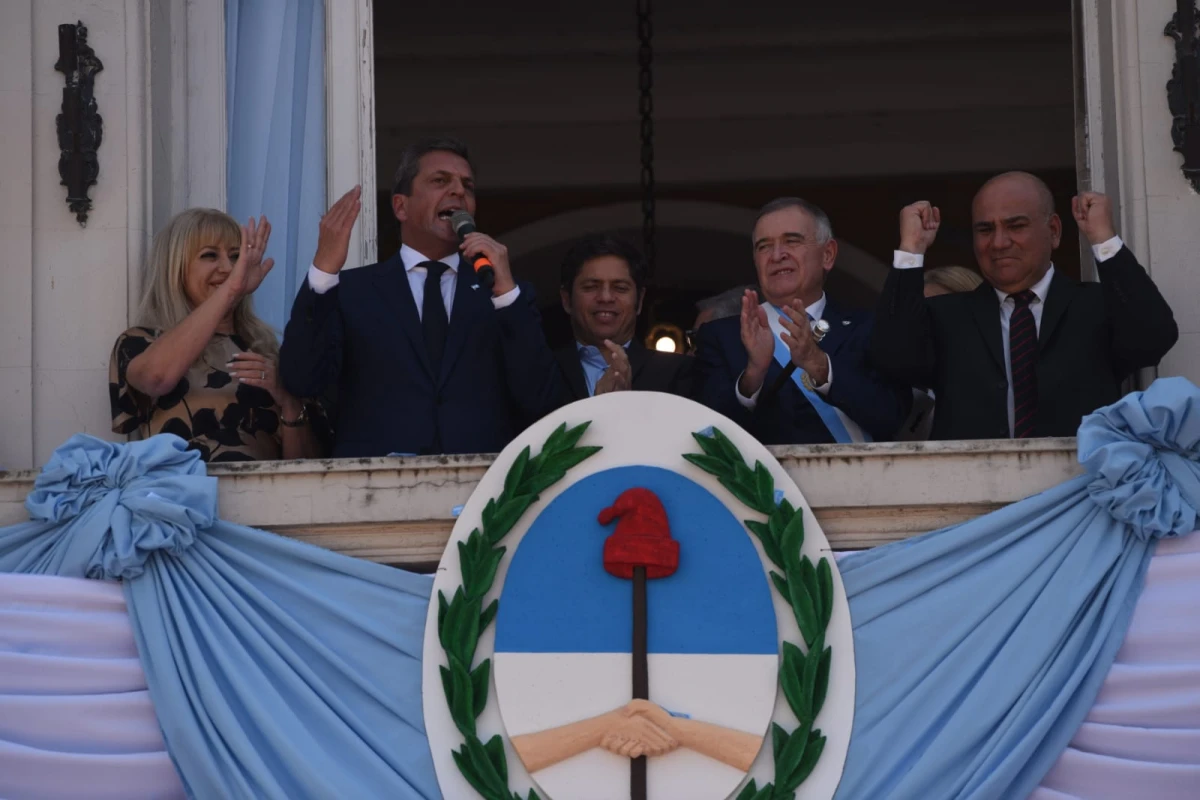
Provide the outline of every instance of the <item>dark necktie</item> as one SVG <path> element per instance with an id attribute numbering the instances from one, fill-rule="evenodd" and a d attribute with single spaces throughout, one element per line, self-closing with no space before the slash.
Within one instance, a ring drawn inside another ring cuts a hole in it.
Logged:
<path id="1" fill-rule="evenodd" d="M 1010 320 L 1009 349 L 1014 401 L 1013 417 L 1014 425 L 1014 438 L 1027 438 L 1033 435 L 1034 425 L 1037 409 L 1037 379 L 1036 375 L 1037 333 L 1035 321 L 1030 306 L 1036 295 L 1028 289 L 1009 296 L 1015 301 L 1015 308 Z"/>
<path id="2" fill-rule="evenodd" d="M 422 310 L 422 326 L 425 342 L 435 376 L 439 373 L 447 335 L 449 323 L 440 285 L 440 278 L 449 267 L 441 262 L 425 262 L 418 266 L 424 266 L 427 271 L 424 287 Z"/>

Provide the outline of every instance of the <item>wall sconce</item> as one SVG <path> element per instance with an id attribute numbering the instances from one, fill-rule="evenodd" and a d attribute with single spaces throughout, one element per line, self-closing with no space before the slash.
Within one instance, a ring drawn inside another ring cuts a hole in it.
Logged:
<path id="1" fill-rule="evenodd" d="M 680 354 L 684 352 L 684 337 L 683 332 L 678 326 L 668 323 L 660 323 L 655 325 L 645 339 L 646 348 L 659 352 Z"/>
<path id="2" fill-rule="evenodd" d="M 97 151 L 102 141 L 103 127 L 94 96 L 94 75 L 104 67 L 87 42 L 87 29 L 81 21 L 75 24 L 64 24 L 58 26 L 60 55 L 54 69 L 63 73 L 67 82 L 63 90 L 62 111 L 56 118 L 57 134 L 61 152 L 58 167 L 62 185 L 68 188 L 67 203 L 82 227 L 86 227 L 87 216 L 92 206 L 87 190 L 95 184 L 99 171 Z"/>
<path id="3" fill-rule="evenodd" d="M 1197 11 L 1193 0 L 1177 0 L 1177 10 L 1163 33 L 1176 41 L 1176 61 L 1167 88 L 1169 106 L 1172 116 L 1171 134 L 1175 150 L 1184 156 L 1182 172 L 1195 190 L 1200 192 L 1200 63 L 1200 48 L 1198 44 Z"/>

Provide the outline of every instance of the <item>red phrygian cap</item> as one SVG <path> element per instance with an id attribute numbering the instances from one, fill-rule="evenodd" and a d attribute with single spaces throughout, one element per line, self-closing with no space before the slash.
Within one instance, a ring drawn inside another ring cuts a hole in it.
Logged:
<path id="1" fill-rule="evenodd" d="M 647 579 L 666 577 L 677 571 L 679 557 L 679 543 L 671 538 L 670 529 L 665 509 L 655 493 L 645 488 L 631 488 L 622 493 L 611 506 L 600 513 L 598 520 L 604 526 L 618 519 L 614 533 L 606 539 L 604 549 L 604 567 L 607 572 L 619 578 L 632 579 L 635 566 L 645 566 Z"/>

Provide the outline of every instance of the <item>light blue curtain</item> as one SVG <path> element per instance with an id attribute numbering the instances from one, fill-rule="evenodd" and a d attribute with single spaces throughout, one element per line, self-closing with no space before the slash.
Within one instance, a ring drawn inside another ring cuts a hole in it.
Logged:
<path id="1" fill-rule="evenodd" d="M 258 315 L 282 332 L 294 298 L 315 251 L 319 218 L 325 209 L 325 128 L 324 71 L 325 9 L 323 0 L 225 0 L 228 137 L 227 184 L 229 213 L 241 222 L 265 213 L 273 227 L 267 254 L 276 264 L 253 298 Z"/>
<path id="2" fill-rule="evenodd" d="M 1200 390 L 1183 378 L 1169 378 L 1086 417 L 1079 431 L 1079 457 L 1088 474 L 984 517 L 903 542 L 847 556 L 839 562 L 850 604 L 857 671 L 856 708 L 851 744 L 837 798 L 1008 800 L 1027 797 L 1062 753 L 1088 713 L 1122 643 L 1157 539 L 1195 532 L 1200 501 Z"/>
<path id="3" fill-rule="evenodd" d="M 165 434 L 131 444 L 115 444 L 78 434 L 55 451 L 25 502 L 32 521 L 0 530 L 0 571 L 121 580 L 140 658 L 166 746 L 190 798 L 392 798 L 424 800 L 440 797 L 423 723 L 421 691 L 424 623 L 433 579 L 353 558 L 268 533 L 216 520 L 216 481 L 184 440 Z"/>

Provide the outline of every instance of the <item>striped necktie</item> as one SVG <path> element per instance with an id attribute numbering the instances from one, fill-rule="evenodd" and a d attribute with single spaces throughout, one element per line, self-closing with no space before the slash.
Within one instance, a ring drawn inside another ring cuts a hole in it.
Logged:
<path id="1" fill-rule="evenodd" d="M 1015 301 L 1015 309 L 1010 319 L 1009 342 L 1009 353 L 1013 392 L 1013 438 L 1027 438 L 1033 436 L 1038 401 L 1036 368 L 1037 348 L 1037 329 L 1030 305 L 1036 297 L 1033 291 L 1027 289 L 1009 296 Z"/>

